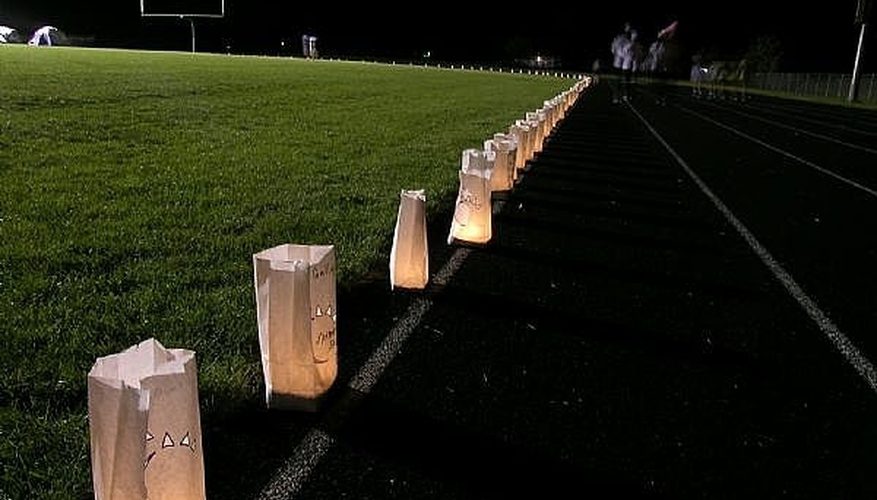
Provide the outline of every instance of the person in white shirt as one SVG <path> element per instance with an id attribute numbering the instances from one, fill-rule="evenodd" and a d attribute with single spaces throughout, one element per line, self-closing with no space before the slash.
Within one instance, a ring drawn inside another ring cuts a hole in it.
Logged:
<path id="1" fill-rule="evenodd" d="M 623 73 L 622 82 L 622 99 L 628 100 L 630 95 L 629 88 L 633 81 L 635 75 L 640 68 L 640 63 L 643 58 L 643 49 L 641 44 L 638 40 L 638 34 L 636 30 L 630 30 L 629 41 L 623 48 L 622 55 L 622 69 Z"/>
<path id="2" fill-rule="evenodd" d="M 625 23 L 622 32 L 616 35 L 611 42 L 610 48 L 612 55 L 612 70 L 616 75 L 609 79 L 613 103 L 618 103 L 621 95 L 619 88 L 619 81 L 624 73 L 623 67 L 626 53 L 631 42 L 630 35 L 631 31 L 631 27 L 629 23 Z"/>

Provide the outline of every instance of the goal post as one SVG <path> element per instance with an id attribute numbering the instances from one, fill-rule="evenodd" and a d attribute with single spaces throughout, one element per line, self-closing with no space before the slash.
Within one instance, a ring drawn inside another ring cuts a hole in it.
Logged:
<path id="1" fill-rule="evenodd" d="M 183 1 L 173 0 L 140 0 L 140 14 L 142 18 L 175 18 L 189 21 L 192 41 L 191 52 L 196 53 L 196 42 L 195 19 L 199 18 L 210 19 L 221 19 L 225 17 L 226 9 L 226 0 L 187 0 Z"/>
<path id="2" fill-rule="evenodd" d="M 226 10 L 226 0 L 199 0 L 181 1 L 159 0 L 139 0 L 141 17 L 197 18 L 224 18 Z"/>

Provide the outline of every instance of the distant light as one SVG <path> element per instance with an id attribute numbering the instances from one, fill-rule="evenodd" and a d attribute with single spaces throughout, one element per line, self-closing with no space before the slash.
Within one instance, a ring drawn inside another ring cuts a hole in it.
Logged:
<path id="1" fill-rule="evenodd" d="M 423 57 L 426 58 L 430 58 L 431 56 L 431 51 L 426 51 Z"/>
<path id="2" fill-rule="evenodd" d="M 540 64 L 541 64 L 543 60 L 542 59 L 541 55 L 537 55 L 536 60 L 537 63 Z"/>

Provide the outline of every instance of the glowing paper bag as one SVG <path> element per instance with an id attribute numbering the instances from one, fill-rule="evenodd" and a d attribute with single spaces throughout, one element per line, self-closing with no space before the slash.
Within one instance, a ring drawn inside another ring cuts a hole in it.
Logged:
<path id="1" fill-rule="evenodd" d="M 503 191 L 507 191 L 513 188 L 514 184 L 515 171 L 514 162 L 514 149 L 513 142 L 506 139 L 502 134 L 498 134 L 495 138 L 484 142 L 484 148 L 486 153 L 494 155 L 493 167 L 492 171 L 490 187 L 492 192 Z"/>
<path id="2" fill-rule="evenodd" d="M 316 411 L 320 397 L 330 388 L 337 374 L 336 325 L 336 284 L 334 247 L 286 244 L 253 254 L 258 326 L 267 404 L 269 408 L 277 408 Z"/>
<path id="3" fill-rule="evenodd" d="M 481 244 L 486 243 L 491 239 L 491 207 L 490 172 L 484 165 L 483 154 L 468 154 L 464 153 L 464 160 L 460 174 L 460 186 L 448 240 L 449 245 L 455 240 Z"/>
<path id="4" fill-rule="evenodd" d="M 533 144 L 533 152 L 536 153 L 541 152 L 543 142 L 548 133 L 548 129 L 545 115 L 541 112 L 528 112 L 526 114 L 527 120 L 535 130 L 535 138 Z"/>
<path id="5" fill-rule="evenodd" d="M 516 166 L 517 164 L 519 153 L 519 143 L 517 137 L 511 133 L 507 134 L 503 134 L 499 133 L 494 135 L 494 140 L 507 143 L 509 168 L 511 172 L 512 180 L 512 187 L 518 178 L 518 174 Z"/>
<path id="6" fill-rule="evenodd" d="M 390 259 L 390 273 L 391 289 L 398 287 L 410 289 L 424 289 L 428 281 L 428 246 L 426 220 L 426 198 L 423 190 L 411 191 L 402 190 Z"/>
<path id="7" fill-rule="evenodd" d="M 509 134 L 514 136 L 518 146 L 515 163 L 518 174 L 525 169 L 526 163 L 531 157 L 531 140 L 530 127 L 523 120 L 519 120 L 509 128 Z"/>
<path id="8" fill-rule="evenodd" d="M 174 499 L 199 500 L 205 498 L 204 473 L 195 352 L 181 349 L 166 349 L 154 339 L 149 339 L 120 353 L 97 359 L 88 375 L 88 403 L 93 484 L 96 500 L 121 500 Z"/>
<path id="9" fill-rule="evenodd" d="M 526 160 L 529 161 L 534 158 L 536 151 L 536 146 L 538 131 L 538 124 L 530 120 L 517 120 L 516 123 L 519 127 L 523 127 L 525 131 L 526 151 Z"/>
<path id="10" fill-rule="evenodd" d="M 559 107 L 557 103 L 557 99 L 555 97 L 554 99 L 548 100 L 544 102 L 543 110 L 546 114 L 548 118 L 548 122 L 549 134 L 553 131 L 559 121 Z"/>

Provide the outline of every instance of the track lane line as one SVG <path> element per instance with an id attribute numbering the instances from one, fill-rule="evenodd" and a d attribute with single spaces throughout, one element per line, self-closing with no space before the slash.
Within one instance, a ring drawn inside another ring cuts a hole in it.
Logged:
<path id="1" fill-rule="evenodd" d="M 286 500 L 295 498 L 324 457 L 334 446 L 336 442 L 334 438 L 320 428 L 312 428 L 295 449 L 292 455 L 274 475 L 268 484 L 257 497 L 261 500 Z M 348 384 L 348 388 L 363 394 L 368 394 L 386 369 L 399 353 L 411 334 L 419 325 L 423 318 L 433 305 L 433 301 L 427 298 L 417 298 L 409 306 L 405 313 L 397 322 L 368 360 L 360 369 Z M 431 281 L 432 286 L 444 287 L 460 268 L 471 253 L 471 248 L 457 248 L 448 261 L 433 277 Z M 504 202 L 498 202 L 499 210 L 504 206 Z"/>
<path id="2" fill-rule="evenodd" d="M 821 309 L 815 301 L 809 297 L 799 284 L 758 240 L 754 235 L 730 209 L 706 184 L 629 101 L 627 105 L 657 140 L 671 155 L 701 190 L 739 233 L 774 276 L 797 302 L 832 344 L 865 381 L 873 392 L 877 395 L 877 371 L 868 359 Z"/>
<path id="3" fill-rule="evenodd" d="M 876 137 L 877 133 L 867 131 L 840 124 L 835 121 L 828 122 L 824 120 L 814 119 L 810 113 L 805 116 L 786 108 L 781 108 L 771 105 L 764 105 L 757 107 L 750 104 L 743 104 L 747 108 L 755 108 L 770 114 L 782 116 L 835 129 L 839 131 L 861 135 Z M 831 120 L 837 120 L 841 119 L 838 115 L 833 115 Z"/>
<path id="4" fill-rule="evenodd" d="M 801 163 L 848 185 L 856 188 L 872 196 L 877 197 L 877 191 L 857 182 L 847 178 L 787 151 L 772 145 L 752 136 L 697 112 L 683 106 L 677 106 L 677 108 L 683 111 L 735 134 L 757 144 L 763 147 Z"/>
<path id="5" fill-rule="evenodd" d="M 712 107 L 726 111 L 730 111 L 737 114 L 782 128 L 814 137 L 841 145 L 850 148 L 855 149 L 872 154 L 877 155 L 877 149 L 874 149 L 847 142 L 837 138 L 814 132 L 778 122 L 767 118 L 757 116 L 750 113 L 746 113 L 732 107 L 726 107 L 713 103 L 705 103 Z"/>
<path id="6" fill-rule="evenodd" d="M 292 499 L 298 495 L 313 471 L 322 459 L 335 444 L 335 440 L 325 432 L 316 428 L 312 428 L 296 448 L 292 456 L 275 475 L 266 487 L 260 494 L 258 498 L 268 500 Z"/>

